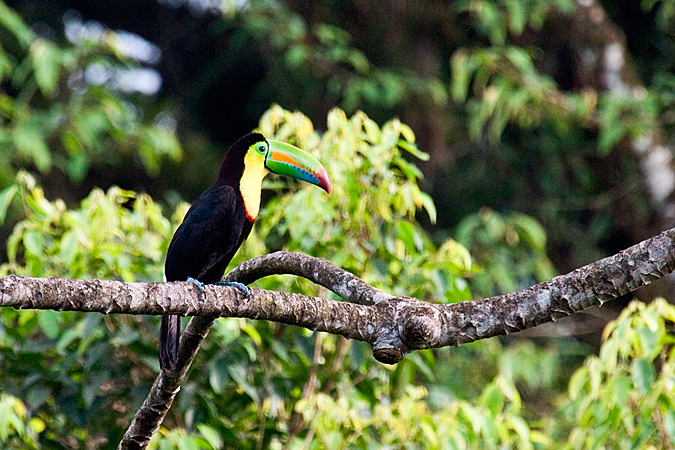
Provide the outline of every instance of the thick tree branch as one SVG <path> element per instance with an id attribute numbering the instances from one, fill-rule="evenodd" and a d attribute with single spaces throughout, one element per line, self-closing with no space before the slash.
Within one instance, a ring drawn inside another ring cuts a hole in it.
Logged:
<path id="1" fill-rule="evenodd" d="M 393 297 L 393 296 L 371 286 L 358 277 L 346 271 L 335 266 L 326 259 L 310 257 L 305 255 L 295 253 L 279 251 L 258 257 L 242 263 L 226 275 L 225 281 L 238 281 L 247 285 L 261 278 L 272 275 L 295 275 L 303 277 L 330 290 L 348 302 L 369 305 Z"/>
<path id="2" fill-rule="evenodd" d="M 245 297 L 238 288 L 206 285 L 202 295 L 194 284 L 185 282 L 167 283 L 127 283 L 116 281 L 94 280 L 78 280 L 55 278 L 27 278 L 11 276 L 0 278 L 1 306 L 10 306 L 20 309 L 49 309 L 65 311 L 158 315 L 163 314 L 173 314 L 189 316 L 226 317 L 241 317 L 274 321 L 342 335 L 349 338 L 368 340 L 364 324 L 368 321 L 369 307 L 355 304 L 296 294 L 250 288 L 250 297 Z"/>
<path id="3" fill-rule="evenodd" d="M 12 275 L 0 278 L 0 306 L 10 306 L 20 309 L 44 309 L 149 315 L 172 314 L 215 317 L 242 317 L 275 321 L 333 333 L 373 343 L 375 339 L 380 339 L 385 329 L 407 327 L 399 321 L 395 327 L 387 321 L 392 318 L 399 320 L 416 316 L 425 320 L 431 319 L 438 336 L 432 345 L 426 338 L 424 346 L 416 345 L 412 348 L 425 348 L 457 344 L 528 328 L 615 298 L 650 283 L 672 271 L 675 266 L 674 228 L 612 256 L 519 292 L 476 301 L 447 304 L 433 304 L 406 297 L 392 297 L 373 289 L 380 302 L 364 300 L 368 305 L 361 305 L 295 294 L 252 288 L 250 297 L 244 297 L 237 288 L 207 285 L 202 295 L 194 284 L 185 282 L 161 283 L 126 283 L 117 281 L 46 278 L 25 278 Z M 343 271 L 324 260 L 318 260 L 324 270 L 339 273 Z M 278 253 L 277 258 L 289 258 L 289 253 Z M 292 255 L 300 259 L 317 260 L 308 256 Z"/>
<path id="4" fill-rule="evenodd" d="M 195 354 L 215 317 L 243 317 L 276 321 L 340 335 L 368 342 L 377 361 L 396 364 L 411 350 L 455 345 L 526 329 L 613 299 L 650 283 L 675 269 L 675 229 L 671 229 L 617 254 L 522 291 L 477 301 L 452 304 L 433 304 L 406 297 L 392 297 L 373 288 L 369 297 L 362 296 L 366 289 L 350 275 L 324 260 L 285 253 L 268 255 L 265 259 L 248 263 L 226 278 L 233 280 L 235 275 L 248 282 L 266 274 L 282 272 L 283 260 L 291 260 L 289 271 L 301 274 L 364 304 L 356 304 L 254 288 L 246 299 L 237 288 L 206 286 L 202 295 L 193 283 L 125 283 L 116 281 L 24 278 L 13 276 L 0 278 L 0 305 L 18 308 L 70 310 L 106 313 L 195 315 L 181 339 L 178 365 L 175 371 L 161 373 L 119 448 L 144 448 L 166 413 Z M 261 269 L 267 263 L 272 269 Z"/>

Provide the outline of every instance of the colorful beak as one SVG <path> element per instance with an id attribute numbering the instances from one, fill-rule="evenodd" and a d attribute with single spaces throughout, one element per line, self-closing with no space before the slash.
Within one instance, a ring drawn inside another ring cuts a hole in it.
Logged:
<path id="1" fill-rule="evenodd" d="M 331 183 L 327 171 L 317 159 L 304 151 L 292 145 L 278 141 L 268 140 L 269 146 L 269 151 L 265 160 L 265 166 L 272 172 L 304 181 L 318 186 L 323 189 L 329 194 L 331 190 Z"/>

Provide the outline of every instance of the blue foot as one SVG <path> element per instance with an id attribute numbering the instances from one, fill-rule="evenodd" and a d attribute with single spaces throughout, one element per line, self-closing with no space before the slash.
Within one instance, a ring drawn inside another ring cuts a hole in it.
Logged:
<path id="1" fill-rule="evenodd" d="M 216 282 L 215 285 L 220 286 L 235 287 L 239 289 L 246 298 L 250 297 L 250 292 L 249 288 L 245 285 L 239 282 Z"/>
<path id="2" fill-rule="evenodd" d="M 204 292 L 204 284 L 198 280 L 194 278 L 190 277 L 188 277 L 186 281 L 194 284 L 198 287 L 201 294 L 205 293 Z"/>

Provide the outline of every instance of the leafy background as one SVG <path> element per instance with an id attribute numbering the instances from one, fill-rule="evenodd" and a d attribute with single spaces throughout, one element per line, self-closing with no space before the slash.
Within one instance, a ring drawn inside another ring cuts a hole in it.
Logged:
<path id="1" fill-rule="evenodd" d="M 667 138 L 672 124 L 672 1 L 604 5 L 606 14 L 624 32 L 636 75 L 643 80 L 645 92 L 640 98 L 614 96 L 580 79 L 568 30 L 579 11 L 571 1 L 502 1 L 455 2 L 251 2 L 214 4 L 203 2 L 0 2 L 0 212 L 5 223 L 2 274 L 160 281 L 166 246 L 192 199 L 213 180 L 226 146 L 253 128 L 311 151 L 327 166 L 335 191 L 327 197 L 314 187 L 270 177 L 265 182 L 264 206 L 255 229 L 232 264 L 279 248 L 324 257 L 385 291 L 440 302 L 453 302 L 518 290 L 624 247 L 656 231 L 659 213 L 649 199 L 638 163 L 627 149 L 630 138 L 658 129 Z M 150 444 L 155 448 L 331 448 L 671 448 L 675 439 L 673 336 L 674 308 L 661 299 L 648 304 L 633 302 L 622 312 L 608 308 L 516 336 L 412 354 L 395 367 L 377 364 L 364 344 L 284 325 L 235 319 L 217 321 L 162 428 Z M 0 441 L 4 448 L 114 448 L 157 374 L 158 318 L 5 310 L 0 315 Z M 305 280 L 272 276 L 255 284 L 259 287 L 335 297 Z"/>

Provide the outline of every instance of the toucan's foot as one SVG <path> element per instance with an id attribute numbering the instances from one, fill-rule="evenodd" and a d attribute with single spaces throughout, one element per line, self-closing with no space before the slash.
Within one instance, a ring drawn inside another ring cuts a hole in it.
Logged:
<path id="1" fill-rule="evenodd" d="M 186 281 L 194 284 L 197 286 L 201 294 L 205 293 L 204 292 L 204 284 L 198 280 L 194 278 L 190 277 L 188 277 Z"/>
<path id="2" fill-rule="evenodd" d="M 214 283 L 215 285 L 220 286 L 235 287 L 239 289 L 246 298 L 250 297 L 250 292 L 249 288 L 245 285 L 239 282 L 221 282 L 223 281 Z"/>

